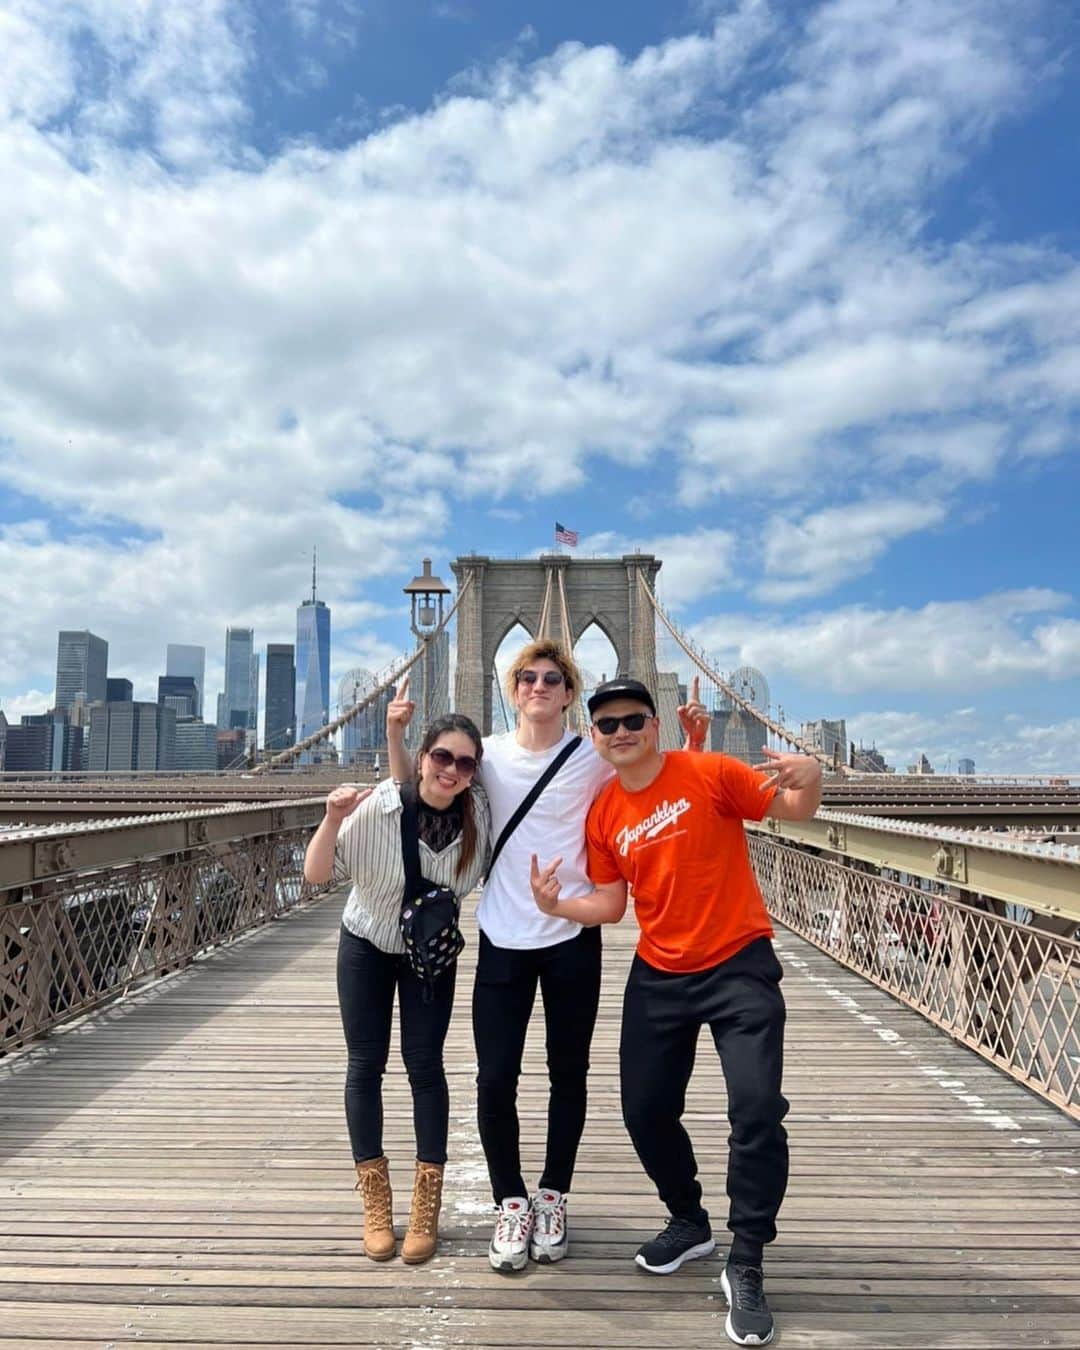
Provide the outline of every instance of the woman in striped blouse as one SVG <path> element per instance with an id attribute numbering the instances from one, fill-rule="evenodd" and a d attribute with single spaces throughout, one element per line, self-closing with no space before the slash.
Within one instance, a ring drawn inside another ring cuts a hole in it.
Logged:
<path id="1" fill-rule="evenodd" d="M 325 883 L 336 871 L 351 877 L 352 887 L 342 919 L 337 968 L 338 993 L 348 1054 L 345 1094 L 346 1118 L 365 1212 L 364 1251 L 373 1260 L 388 1260 L 396 1251 L 388 1162 L 383 1152 L 381 1082 L 388 1056 L 395 989 L 400 1009 L 402 1054 L 411 1088 L 416 1139 L 416 1167 L 411 1214 L 401 1258 L 411 1264 L 426 1260 L 435 1252 L 448 1133 L 448 1089 L 443 1063 L 443 1047 L 453 1006 L 454 968 L 437 979 L 434 998 L 425 1003 L 421 984 L 405 960 L 399 918 L 405 882 L 401 832 L 402 798 L 398 784 L 388 779 L 367 795 L 345 784 L 328 795 L 325 817 L 309 844 L 305 859 L 305 876 L 313 883 Z M 427 730 L 416 759 L 421 875 L 463 898 L 478 884 L 490 850 L 490 814 L 486 796 L 472 780 L 483 750 L 480 732 L 468 718 L 454 714 L 437 719 Z"/>

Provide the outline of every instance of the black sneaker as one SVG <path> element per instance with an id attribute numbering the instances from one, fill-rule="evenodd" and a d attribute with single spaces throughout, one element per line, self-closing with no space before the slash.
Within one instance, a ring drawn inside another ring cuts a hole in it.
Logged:
<path id="1" fill-rule="evenodd" d="M 672 1217 L 667 1222 L 665 1229 L 638 1250 L 635 1260 L 638 1265 L 654 1274 L 669 1274 L 675 1272 L 684 1262 L 709 1255 L 716 1248 L 709 1222 L 697 1223 L 684 1218 Z"/>
<path id="2" fill-rule="evenodd" d="M 725 1329 L 729 1338 L 738 1345 L 764 1345 L 772 1339 L 774 1328 L 773 1318 L 763 1290 L 763 1274 L 760 1267 L 736 1264 L 729 1262 L 722 1273 L 721 1285 L 729 1306 Z"/>

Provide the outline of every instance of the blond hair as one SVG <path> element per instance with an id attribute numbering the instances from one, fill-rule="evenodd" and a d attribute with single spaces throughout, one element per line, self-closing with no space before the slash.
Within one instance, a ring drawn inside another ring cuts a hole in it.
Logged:
<path id="1" fill-rule="evenodd" d="M 519 651 L 506 675 L 504 688 L 511 701 L 515 700 L 519 673 L 537 660 L 551 661 L 562 673 L 567 692 L 572 695 L 580 691 L 582 684 L 580 673 L 571 655 L 562 643 L 554 639 L 545 638 L 530 642 Z"/>

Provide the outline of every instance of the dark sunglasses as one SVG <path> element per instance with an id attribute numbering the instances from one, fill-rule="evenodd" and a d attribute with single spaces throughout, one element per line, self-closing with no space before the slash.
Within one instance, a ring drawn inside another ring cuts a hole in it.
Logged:
<path id="1" fill-rule="evenodd" d="M 619 717 L 613 716 L 604 716 L 596 718 L 593 723 L 594 727 L 604 736 L 613 735 L 618 729 L 620 725 L 624 726 L 628 731 L 635 732 L 642 730 L 648 718 L 647 714 L 640 712 Z"/>
<path id="2" fill-rule="evenodd" d="M 528 669 L 517 673 L 516 679 L 518 683 L 524 683 L 531 686 L 541 679 L 545 686 L 554 687 L 563 683 L 564 677 L 562 673 L 555 670 L 549 670 L 542 673 Z"/>
<path id="3" fill-rule="evenodd" d="M 463 777 L 470 777 L 475 773 L 477 766 L 477 759 L 470 755 L 455 756 L 447 749 L 440 747 L 436 747 L 427 752 L 430 758 L 439 769 L 446 770 L 452 767 Z"/>

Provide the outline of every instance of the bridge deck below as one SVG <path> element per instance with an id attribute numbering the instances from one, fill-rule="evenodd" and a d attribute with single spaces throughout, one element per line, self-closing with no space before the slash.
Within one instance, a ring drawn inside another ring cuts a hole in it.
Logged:
<path id="1" fill-rule="evenodd" d="M 632 922 L 608 933 L 604 999 L 594 1056 L 589 1121 L 571 1207 L 573 1250 L 562 1266 L 498 1277 L 486 1260 L 489 1213 L 485 1170 L 474 1130 L 467 951 L 450 1038 L 452 1137 L 443 1249 L 429 1266 L 375 1265 L 357 1256 L 358 1217 L 340 1103 L 343 1057 L 333 978 L 339 897 L 314 906 L 43 1044 L 0 1072 L 0 1346 L 172 1346 L 569 1347 L 698 1347 L 724 1344 L 720 1254 L 666 1278 L 650 1277 L 632 1264 L 633 1250 L 662 1222 L 661 1210 L 631 1151 L 619 1117 L 616 1049 L 620 991 L 634 936 Z M 767 1286 L 780 1328 L 776 1343 L 791 1347 L 1080 1347 L 1080 1139 L 1074 1125 L 886 997 L 789 934 L 780 935 L 789 1011 L 787 1086 L 793 1169 L 780 1238 L 768 1254 Z M 703 1043 L 687 1112 L 714 1218 L 724 1216 L 725 1127 L 722 1080 L 710 1044 Z M 394 1160 L 399 1212 L 406 1211 L 410 1136 L 407 1087 L 396 1063 L 386 1083 L 387 1149 Z M 525 1151 L 534 1177 L 543 1125 L 542 1042 L 531 1038 L 522 1096 Z"/>

